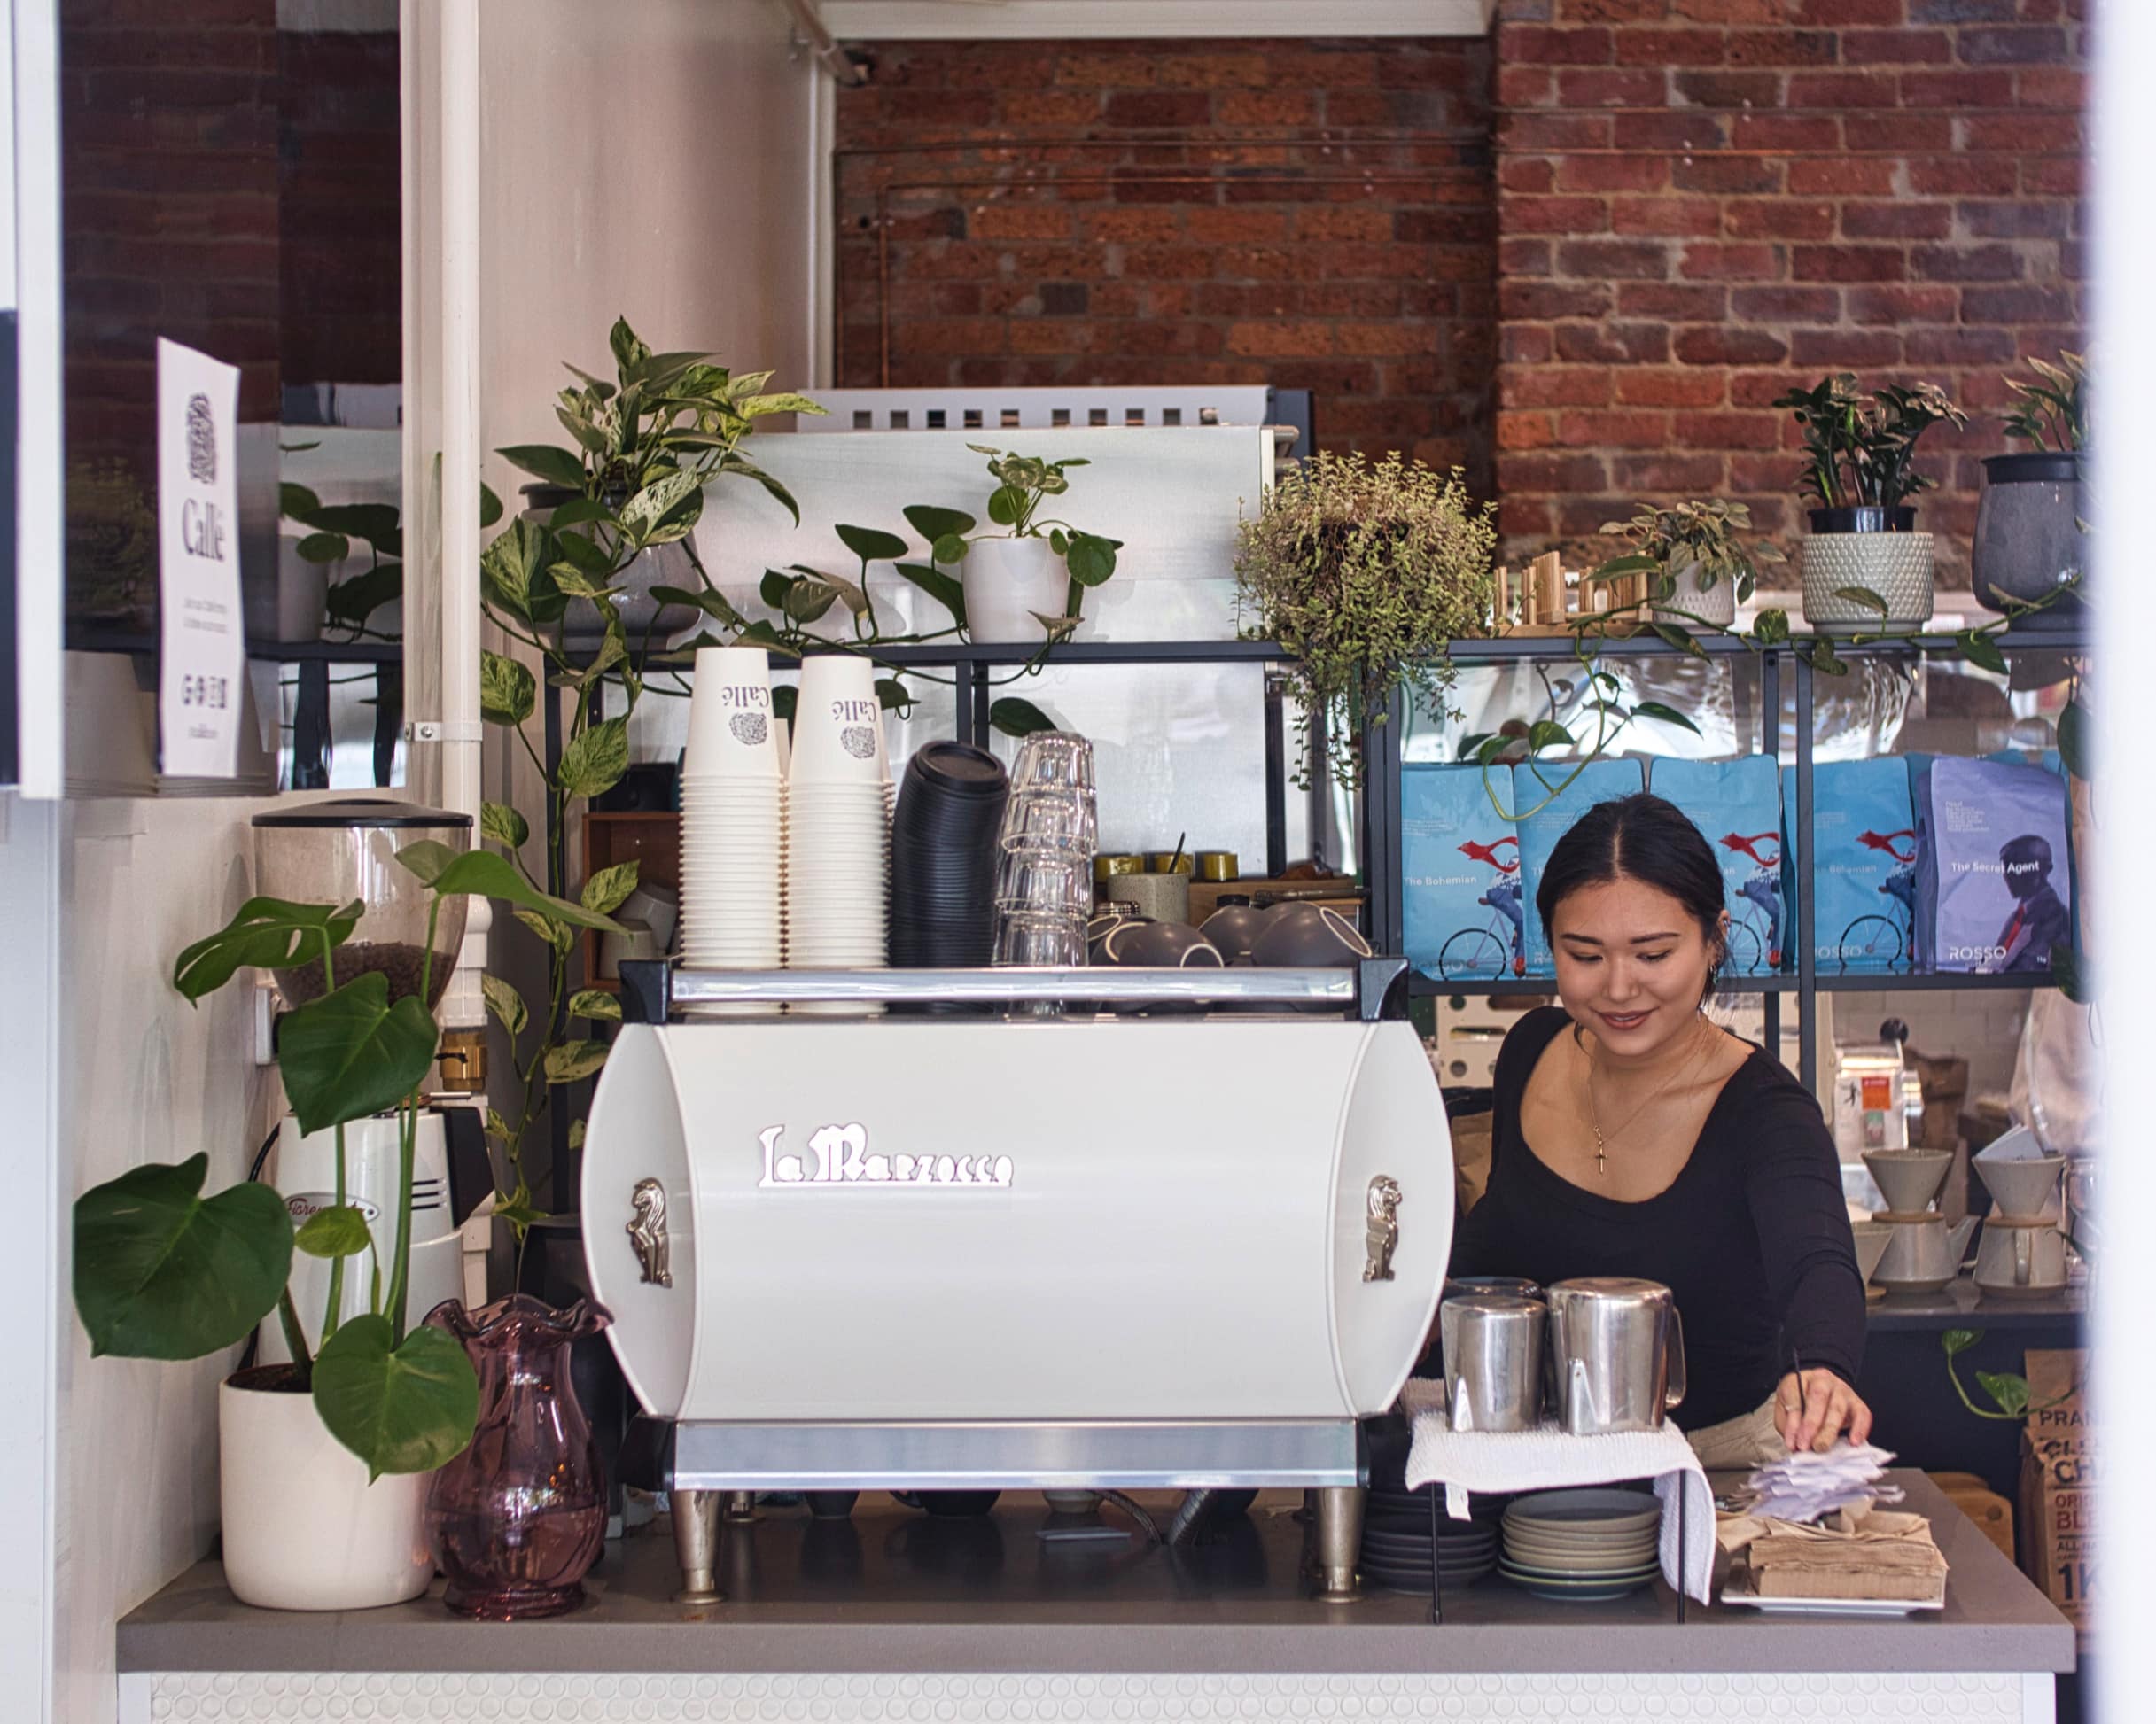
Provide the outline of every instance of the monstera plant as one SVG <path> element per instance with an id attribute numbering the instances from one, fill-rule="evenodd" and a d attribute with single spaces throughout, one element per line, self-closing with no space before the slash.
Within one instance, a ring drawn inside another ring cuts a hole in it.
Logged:
<path id="1" fill-rule="evenodd" d="M 248 968 L 287 969 L 320 959 L 329 989 L 280 1019 L 277 1052 L 286 1095 L 302 1130 L 337 1132 L 336 1199 L 297 1228 L 276 1191 L 251 1181 L 205 1197 L 207 1155 L 139 1167 L 84 1193 L 74 1205 L 74 1298 L 95 1355 L 168 1360 L 201 1358 L 238 1344 L 276 1311 L 295 1364 L 288 1386 L 310 1393 L 323 1426 L 367 1466 L 369 1477 L 431 1471 L 459 1452 L 469 1440 L 477 1410 L 477 1383 L 462 1346 L 444 1331 L 415 1324 L 406 1307 L 419 1093 L 438 1051 L 439 1026 L 424 1004 L 428 988 L 392 999 L 385 975 L 372 970 L 338 985 L 332 955 L 359 924 L 361 905 L 302 905 L 255 897 L 222 928 L 179 953 L 173 985 L 195 1003 Z M 537 891 L 500 856 L 423 842 L 405 847 L 398 859 L 431 889 L 429 953 L 445 898 L 487 896 L 578 927 L 613 929 L 608 917 Z M 377 1242 L 366 1212 L 346 1200 L 344 1125 L 394 1108 L 400 1113 L 401 1181 L 391 1239 Z M 287 1282 L 294 1250 L 330 1262 L 329 1288 L 319 1346 L 310 1353 Z M 385 1283 L 377 1271 L 362 1310 L 340 1320 L 344 1263 L 367 1252 L 391 1266 Z"/>

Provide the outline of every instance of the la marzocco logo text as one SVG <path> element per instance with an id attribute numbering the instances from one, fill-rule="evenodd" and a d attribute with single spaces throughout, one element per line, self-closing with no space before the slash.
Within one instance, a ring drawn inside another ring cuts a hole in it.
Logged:
<path id="1" fill-rule="evenodd" d="M 859 1123 L 823 1126 L 810 1135 L 807 1145 L 813 1166 L 800 1156 L 780 1152 L 784 1125 L 767 1126 L 759 1134 L 762 1153 L 762 1173 L 759 1184 L 762 1188 L 832 1188 L 855 1186 L 1010 1187 L 1014 1163 L 1008 1155 L 956 1156 L 869 1153 L 866 1128 Z"/>

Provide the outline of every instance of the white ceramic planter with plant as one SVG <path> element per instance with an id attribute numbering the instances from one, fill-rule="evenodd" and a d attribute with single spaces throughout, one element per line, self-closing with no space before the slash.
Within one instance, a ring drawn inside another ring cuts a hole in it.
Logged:
<path id="1" fill-rule="evenodd" d="M 1005 533 L 969 538 L 975 522 L 953 511 L 942 512 L 947 529 L 931 539 L 932 562 L 960 565 L 966 631 L 975 643 L 1037 645 L 1070 637 L 1082 619 L 1083 593 L 1111 578 L 1122 541 L 1100 537 L 1040 513 L 1047 500 L 1069 491 L 1068 470 L 1091 464 L 1081 457 L 1050 461 L 984 446 L 967 446 L 988 458 L 988 471 L 998 482 L 986 504 L 989 519 Z"/>
<path id="2" fill-rule="evenodd" d="M 1715 501 L 1685 502 L 1666 509 L 1643 504 L 1631 520 L 1604 524 L 1600 533 L 1629 541 L 1631 548 L 1599 566 L 1590 579 L 1607 581 L 1640 573 L 1651 577 L 1647 619 L 1670 627 L 1727 629 L 1733 625 L 1739 606 L 1753 597 L 1759 564 L 1784 562 L 1781 551 L 1771 542 L 1745 547 L 1739 535 L 1750 533 L 1752 524 L 1747 505 Z"/>
<path id="3" fill-rule="evenodd" d="M 1838 373 L 1807 391 L 1791 391 L 1774 403 L 1792 410 L 1804 435 L 1808 462 L 1802 485 L 1818 503 L 1810 511 L 1800 563 L 1805 620 L 1822 635 L 1849 635 L 1920 627 L 1933 615 L 1934 550 L 1932 534 L 1915 530 L 1915 509 L 1905 501 L 1936 483 L 1913 468 L 1914 446 L 1926 431 L 1943 421 L 1965 429 L 1967 416 L 1932 384 L 1882 387 L 1861 397 L 1853 375 Z"/>
<path id="4" fill-rule="evenodd" d="M 249 967 L 287 969 L 321 959 L 331 987 L 280 1020 L 279 1063 L 288 1100 L 303 1131 L 334 1130 L 338 1146 L 336 1198 L 296 1229 L 283 1197 L 252 1180 L 204 1197 L 208 1156 L 138 1167 L 78 1198 L 74 1209 L 74 1302 L 95 1354 L 180 1361 L 211 1356 L 239 1345 L 275 1311 L 293 1363 L 237 1373 L 220 1391 L 221 1471 L 225 1559 L 233 1590 L 250 1604 L 298 1610 L 357 1608 L 400 1602 L 423 1590 L 432 1574 L 422 1521 L 428 1473 L 463 1449 L 478 1415 L 478 1380 L 463 1347 L 448 1333 L 408 1322 L 413 1159 L 421 1088 L 435 1060 L 440 1033 L 419 991 L 392 998 L 386 975 L 373 969 L 337 985 L 332 953 L 358 927 L 362 905 L 300 905 L 260 897 L 247 900 L 227 927 L 181 952 L 173 976 L 178 991 L 196 1001 Z M 619 931 L 607 916 L 539 893 L 502 857 L 421 840 L 397 855 L 432 890 L 427 951 L 436 950 L 444 903 L 473 895 L 499 897 L 566 927 Z M 368 1215 L 346 1200 L 343 1126 L 393 1109 L 400 1121 L 402 1175 L 391 1238 L 377 1246 Z M 320 1344 L 311 1351 L 288 1284 L 295 1249 L 331 1262 Z M 341 1279 L 346 1262 L 368 1252 L 391 1270 L 363 1300 L 346 1301 Z"/>
<path id="5" fill-rule="evenodd" d="M 1985 480 L 1972 545 L 1972 586 L 1980 599 L 2002 610 L 2041 606 L 2015 618 L 2020 628 L 2074 627 L 2085 621 L 2086 604 L 2079 593 L 2089 555 L 2082 491 L 2083 450 L 2087 444 L 2086 367 L 2082 356 L 2066 351 L 2057 366 L 2035 358 L 2028 361 L 2038 380 L 2006 378 L 2020 401 L 2004 420 L 2007 435 L 2028 444 L 2028 449 L 1985 459 Z"/>

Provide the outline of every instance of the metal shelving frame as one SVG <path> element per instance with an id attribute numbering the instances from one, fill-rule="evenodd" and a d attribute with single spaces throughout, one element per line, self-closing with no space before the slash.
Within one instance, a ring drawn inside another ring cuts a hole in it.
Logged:
<path id="1" fill-rule="evenodd" d="M 1798 1013 L 1800 1076 L 1808 1088 L 1816 1086 L 1816 998 L 1821 992 L 2018 990 L 2052 985 L 2048 973 L 2013 975 L 1882 972 L 1820 975 L 1812 929 L 1815 672 L 1808 661 L 1786 646 L 1755 649 L 1734 635 L 1708 635 L 1697 643 L 1710 658 L 1756 653 L 1762 669 L 1762 751 L 1780 766 L 1781 678 L 1794 674 L 1795 811 L 1789 823 L 1792 872 L 1795 883 L 1796 967 L 1791 972 L 1727 979 L 1726 991 L 1763 993 L 1768 1045 L 1779 1046 L 1781 1000 L 1794 994 Z M 1405 702 L 1396 696 L 1389 720 L 1373 738 L 1367 798 L 1367 808 L 1373 943 L 1382 952 L 1403 950 L 1400 736 L 1405 719 Z M 1459 665 L 1540 660 L 1577 661 L 1575 640 L 1570 635 L 1458 641 L 1452 648 L 1452 661 Z M 1547 977 L 1453 982 L 1411 972 L 1410 992 L 1418 997 L 1550 994 L 1555 984 Z M 1837 656 L 1960 657 L 1963 650 L 1953 634 L 1864 641 L 1834 641 Z M 2010 658 L 2017 655 L 2081 656 L 2089 649 L 2080 631 L 2062 629 L 2005 631 L 1993 639 Z M 1676 656 L 1682 651 L 1653 634 L 1595 641 L 1592 656 Z"/>
<path id="2" fill-rule="evenodd" d="M 1801 1081 L 1815 1086 L 1817 997 L 1822 992 L 2016 990 L 2051 985 L 2049 975 L 1877 972 L 1820 975 L 1810 932 L 1816 672 L 1786 645 L 1757 649 L 1734 635 L 1708 634 L 1697 644 L 1712 659 L 1756 656 L 1761 667 L 1761 750 L 1779 765 L 1782 677 L 1794 673 L 1795 815 L 1789 822 L 1798 940 L 1794 971 L 1728 979 L 1727 991 L 1763 993 L 1769 1046 L 1779 1046 L 1781 1002 L 1794 995 L 1798 1016 Z M 1402 744 L 1407 716 L 1405 698 L 1397 692 L 1385 720 L 1365 730 L 1361 852 L 1372 944 L 1380 953 L 1398 953 L 1404 946 Z M 977 746 L 989 746 L 992 670 L 1022 666 L 1041 655 L 1024 645 L 983 645 L 954 641 L 877 648 L 863 655 L 889 668 L 954 668 L 963 672 L 955 735 Z M 1066 642 L 1048 649 L 1044 663 L 1056 665 L 1285 664 L 1294 655 L 1271 641 L 1227 640 L 1195 641 Z M 1284 865 L 1286 772 L 1281 688 L 1270 677 L 1265 688 L 1268 874 Z M 1462 640 L 1451 644 L 1451 660 L 1460 666 L 1542 660 L 1577 661 L 1575 640 L 1567 636 Z M 1547 977 L 1468 981 L 1440 980 L 1410 970 L 1408 990 L 1414 997 L 1550 994 L 1555 984 Z M 1838 656 L 1960 657 L 1957 638 L 1945 634 L 1834 645 Z M 2088 651 L 2081 633 L 2059 630 L 2007 632 L 1994 638 L 2004 653 L 2075 656 Z M 1646 632 L 1593 642 L 1593 657 L 1677 656 L 1682 650 Z M 545 702 L 546 753 L 550 769 L 561 749 L 557 690 Z M 566 1108 L 557 1108 L 553 1147 L 557 1171 L 566 1156 Z M 557 893 L 569 882 L 549 881 Z"/>

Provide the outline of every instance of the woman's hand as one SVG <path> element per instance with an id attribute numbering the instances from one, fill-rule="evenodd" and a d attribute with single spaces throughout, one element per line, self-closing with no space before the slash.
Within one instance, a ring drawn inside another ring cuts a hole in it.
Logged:
<path id="1" fill-rule="evenodd" d="M 1775 1395 L 1775 1425 L 1792 1453 L 1808 1448 L 1824 1453 L 1846 1431 L 1851 1443 L 1863 1443 L 1868 1439 L 1872 1422 L 1871 1409 L 1851 1387 L 1829 1369 L 1817 1368 L 1783 1376 Z"/>

